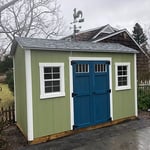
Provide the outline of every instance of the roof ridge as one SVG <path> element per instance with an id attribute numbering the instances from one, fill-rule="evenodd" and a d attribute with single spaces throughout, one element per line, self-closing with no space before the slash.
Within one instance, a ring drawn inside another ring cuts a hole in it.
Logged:
<path id="1" fill-rule="evenodd" d="M 78 35 L 88 32 L 100 29 L 102 28 L 102 29 L 106 27 L 106 26 L 110 24 L 108 24 L 98 27 L 93 28 L 81 31 L 75 34 Z M 74 35 L 72 34 L 69 35 L 61 38 L 62 39 L 72 36 Z"/>

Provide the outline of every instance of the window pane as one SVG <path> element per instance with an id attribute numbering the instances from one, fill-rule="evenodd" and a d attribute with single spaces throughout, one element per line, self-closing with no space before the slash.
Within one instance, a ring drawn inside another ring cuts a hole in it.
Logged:
<path id="1" fill-rule="evenodd" d="M 127 84 L 127 77 L 118 77 L 118 86 L 126 86 Z"/>
<path id="2" fill-rule="evenodd" d="M 123 83 L 123 86 L 125 86 L 127 85 L 127 81 L 123 81 L 122 85 Z"/>
<path id="3" fill-rule="evenodd" d="M 58 67 L 53 67 L 53 71 L 54 73 L 59 72 L 61 72 L 59 70 L 61 69 Z"/>
<path id="4" fill-rule="evenodd" d="M 53 74 L 53 79 L 59 79 L 60 78 L 60 74 L 58 72 L 57 74 Z"/>
<path id="5" fill-rule="evenodd" d="M 118 71 L 118 75 L 122 75 L 123 74 L 122 71 Z"/>
<path id="6" fill-rule="evenodd" d="M 45 87 L 50 86 L 52 86 L 52 84 L 53 86 L 52 81 L 45 81 Z"/>
<path id="7" fill-rule="evenodd" d="M 122 66 L 118 66 L 118 71 L 121 70 L 122 70 Z"/>
<path id="8" fill-rule="evenodd" d="M 52 67 L 44 67 L 44 73 L 48 73 L 52 72 Z"/>
<path id="9" fill-rule="evenodd" d="M 44 74 L 44 79 L 52 79 L 52 74 Z"/>
<path id="10" fill-rule="evenodd" d="M 45 93 L 49 93 L 53 92 L 52 89 L 52 87 L 45 87 Z"/>
<path id="11" fill-rule="evenodd" d="M 53 92 L 59 92 L 60 91 L 60 87 L 58 86 L 54 87 L 53 88 Z"/>
<path id="12" fill-rule="evenodd" d="M 127 66 L 123 66 L 123 70 L 127 70 Z"/>
<path id="13" fill-rule="evenodd" d="M 123 73 L 123 75 L 127 75 L 127 70 L 124 70 Z"/>
<path id="14" fill-rule="evenodd" d="M 60 81 L 53 81 L 53 86 L 60 86 Z"/>

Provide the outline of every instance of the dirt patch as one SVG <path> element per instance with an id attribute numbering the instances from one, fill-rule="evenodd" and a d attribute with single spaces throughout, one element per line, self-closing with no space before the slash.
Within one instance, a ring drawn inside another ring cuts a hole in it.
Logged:
<path id="1" fill-rule="evenodd" d="M 139 111 L 138 113 L 138 117 L 142 119 L 142 118 L 145 119 L 150 119 L 150 112 L 146 111 Z"/>
<path id="2" fill-rule="evenodd" d="M 0 74 L 0 83 L 3 83 L 6 79 L 6 75 L 4 74 Z"/>
<path id="3" fill-rule="evenodd" d="M 2 134 L 2 138 L 6 141 L 7 145 L 7 146 L 6 150 L 16 150 L 20 149 L 20 148 L 25 146 L 26 144 L 27 146 L 27 142 L 26 140 L 20 131 L 17 127 L 16 125 L 10 125 L 9 127 L 5 128 Z"/>

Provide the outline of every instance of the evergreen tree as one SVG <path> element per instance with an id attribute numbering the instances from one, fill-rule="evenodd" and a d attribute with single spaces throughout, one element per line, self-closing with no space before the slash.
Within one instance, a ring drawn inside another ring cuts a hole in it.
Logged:
<path id="1" fill-rule="evenodd" d="M 13 61 L 11 57 L 7 56 L 6 56 L 4 61 L 0 61 L 0 73 L 5 73 L 12 69 L 13 67 Z"/>
<path id="2" fill-rule="evenodd" d="M 5 61 L 0 61 L 0 74 L 6 74 L 6 80 L 5 81 L 7 85 L 8 83 L 8 86 L 11 92 L 12 91 L 13 92 L 14 91 L 14 87 L 13 74 L 13 61 L 11 57 L 7 56 L 6 56 L 4 60 Z"/>
<path id="3" fill-rule="evenodd" d="M 141 28 L 140 24 L 136 23 L 133 29 L 133 37 L 138 44 L 140 45 L 147 41 L 147 37 L 143 31 L 142 26 Z"/>

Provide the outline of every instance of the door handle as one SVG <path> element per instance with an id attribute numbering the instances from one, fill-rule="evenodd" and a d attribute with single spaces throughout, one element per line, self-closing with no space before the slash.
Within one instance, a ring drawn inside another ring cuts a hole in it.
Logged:
<path id="1" fill-rule="evenodd" d="M 72 93 L 72 97 L 74 97 L 78 95 L 77 93 Z"/>

